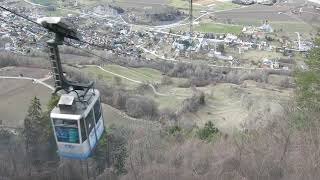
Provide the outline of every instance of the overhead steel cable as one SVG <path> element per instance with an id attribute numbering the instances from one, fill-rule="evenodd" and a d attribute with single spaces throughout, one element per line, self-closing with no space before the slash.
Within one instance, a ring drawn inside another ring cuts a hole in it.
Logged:
<path id="1" fill-rule="evenodd" d="M 66 45 L 72 46 L 72 47 L 82 51 L 86 53 L 99 58 L 105 60 L 109 60 L 104 57 L 89 51 L 82 48 L 80 48 L 67 41 L 63 41 L 67 44 Z M 76 41 L 87 44 L 92 46 L 101 48 L 109 50 L 111 50 L 111 48 L 109 47 L 96 45 L 91 43 L 85 42 L 87 41 L 77 40 L 73 40 Z M 14 28 L 23 28 L 23 27 L 16 24 L 11 24 L 13 25 L 8 25 Z M 35 34 L 39 33 L 38 32 L 34 32 L 29 29 L 25 29 L 25 30 Z M 1 17 L 0 20 L 1 21 L 8 23 L 9 22 L 3 19 Z M 39 36 L 41 35 L 39 34 L 38 34 Z"/>
<path id="2" fill-rule="evenodd" d="M 42 28 L 50 31 L 51 30 L 44 27 L 40 24 L 35 21 L 32 20 L 23 15 L 20 14 L 10 9 L 6 8 L 2 6 L 0 6 L 0 10 L 1 9 L 3 10 L 11 13 L 28 21 L 32 23 L 37 25 L 38 26 Z M 76 40 L 82 43 L 88 44 L 88 45 L 101 48 L 105 48 L 105 46 L 103 46 L 92 43 L 82 40 Z M 35 33 L 35 32 L 30 31 L 30 32 Z"/>
<path id="3" fill-rule="evenodd" d="M 87 44 L 91 46 L 100 48 L 105 49 L 107 49 L 107 46 L 98 45 L 96 44 L 85 41 L 84 41 L 80 39 L 81 40 L 75 40 L 82 43 Z"/>
<path id="4" fill-rule="evenodd" d="M 40 37 L 39 32 L 36 32 L 29 28 L 25 28 L 27 27 L 19 24 L 16 24 L 12 22 L 10 22 L 4 19 L 0 18 L 0 21 L 2 21 L 6 23 L 10 26 L 15 29 L 18 28 L 28 31 L 32 34 L 35 34 L 33 35 L 38 34 Z M 41 36 L 43 36 L 42 34 Z"/>
<path id="5" fill-rule="evenodd" d="M 88 54 L 96 57 L 102 59 L 100 60 L 112 62 L 109 58 L 108 60 L 107 58 L 92 52 L 84 49 L 85 48 L 81 48 L 77 46 L 76 46 L 71 43 L 67 41 L 64 41 L 66 44 L 67 45 L 77 49 L 84 52 Z M 129 54 L 124 51 L 125 52 L 117 52 L 113 50 L 110 46 L 108 48 L 108 45 L 105 49 L 104 47 L 104 50 L 110 50 L 114 53 L 118 54 L 119 55 L 123 55 L 128 56 Z"/>
<path id="6" fill-rule="evenodd" d="M 99 48 L 105 50 L 111 50 L 115 53 L 119 55 L 129 56 L 130 54 L 129 55 L 126 51 L 122 52 L 118 52 L 113 50 L 110 46 L 106 45 L 99 45 L 89 42 L 85 41 L 81 39 L 74 39 L 72 40 L 77 41 L 81 43 L 86 44 L 90 46 Z M 25 16 L 18 13 L 13 10 L 6 8 L 2 6 L 0 6 L 0 9 L 11 13 L 28 21 L 50 32 L 51 30 L 44 27 L 40 24 L 35 21 L 34 21 L 30 19 Z M 63 42 L 69 43 L 66 45 L 69 45 L 80 50 L 85 52 L 91 55 L 99 58 L 105 61 L 111 61 L 106 58 L 97 54 L 94 53 L 78 47 L 69 42 L 65 41 Z M 29 29 L 25 29 L 25 30 L 35 34 L 38 32 L 33 32 Z M 20 25 L 19 27 L 21 27 Z"/>
<path id="7" fill-rule="evenodd" d="M 71 46 L 72 47 L 87 53 L 88 54 L 90 54 L 91 55 L 105 60 L 106 58 L 102 56 L 96 54 L 92 52 L 86 50 L 78 47 L 69 42 L 65 41 L 63 42 L 67 43 L 65 44 Z"/>
<path id="8" fill-rule="evenodd" d="M 44 27 L 42 26 L 35 21 L 34 21 L 23 15 L 19 14 L 14 11 L 9 9 L 2 6 L 0 6 L 0 9 L 2 9 L 13 14 L 22 18 L 28 21 L 37 25 L 37 26 Z"/>

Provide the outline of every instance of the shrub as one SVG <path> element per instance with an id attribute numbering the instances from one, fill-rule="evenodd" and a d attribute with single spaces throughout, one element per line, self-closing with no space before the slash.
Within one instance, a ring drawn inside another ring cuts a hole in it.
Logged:
<path id="1" fill-rule="evenodd" d="M 128 93 L 127 93 L 123 91 L 115 91 L 112 96 L 112 106 L 113 106 L 119 109 L 126 109 L 126 104 L 127 100 L 129 97 Z"/>
<path id="2" fill-rule="evenodd" d="M 190 88 L 191 86 L 191 81 L 188 79 L 187 81 L 181 82 L 178 84 L 178 87 L 181 88 Z"/>
<path id="3" fill-rule="evenodd" d="M 161 80 L 161 84 L 164 85 L 171 85 L 173 83 L 172 79 L 168 76 L 163 76 Z"/>
<path id="4" fill-rule="evenodd" d="M 126 173 L 125 162 L 128 155 L 127 144 L 127 134 L 130 134 L 130 130 L 122 127 L 111 126 L 102 136 L 99 141 L 99 145 L 95 149 L 93 155 L 94 162 L 99 174 L 103 172 L 106 168 L 110 168 L 111 166 L 115 174 L 119 175 L 125 173 Z"/>
<path id="5" fill-rule="evenodd" d="M 199 108 L 200 106 L 205 104 L 205 95 L 202 91 L 201 93 L 199 93 L 190 98 L 184 100 L 182 104 L 182 106 L 180 110 L 180 113 L 191 112 L 196 112 Z"/>
<path id="6" fill-rule="evenodd" d="M 153 118 L 157 116 L 158 116 L 158 110 L 156 104 L 153 100 L 146 97 L 140 96 L 134 96 L 129 98 L 128 98 L 125 105 L 127 114 L 132 117 L 139 118 L 146 117 Z"/>
<path id="7" fill-rule="evenodd" d="M 86 52 L 76 48 L 68 46 L 63 46 L 59 47 L 59 50 L 61 54 L 69 54 L 81 56 L 90 57 L 90 56 L 91 55 Z"/>
<path id="8" fill-rule="evenodd" d="M 113 79 L 114 84 L 118 86 L 120 86 L 122 83 L 122 79 L 120 77 L 116 76 L 114 76 Z"/>
<path id="9" fill-rule="evenodd" d="M 181 127 L 180 127 L 177 125 L 173 126 L 172 126 L 168 128 L 168 131 L 170 135 L 175 135 L 180 132 L 182 131 Z"/>
<path id="10" fill-rule="evenodd" d="M 42 68 L 46 68 L 50 67 L 49 61 L 47 59 L 40 57 L 32 57 L 14 54 L 9 52 L 1 52 L 0 55 L 0 69 L 1 67 L 12 66 L 20 66 L 29 67 Z"/>
<path id="11" fill-rule="evenodd" d="M 190 83 L 192 86 L 199 87 L 204 87 L 210 84 L 210 81 L 202 78 L 194 77 L 192 79 L 191 77 Z"/>
<path id="12" fill-rule="evenodd" d="M 286 79 L 285 77 L 282 81 L 281 79 L 280 86 L 280 87 L 284 88 L 288 88 L 292 87 L 292 83 L 291 85 L 290 80 L 287 76 Z"/>
<path id="13" fill-rule="evenodd" d="M 211 121 L 209 121 L 206 123 L 205 124 L 204 128 L 198 130 L 197 134 L 199 138 L 199 139 L 204 140 L 211 140 L 211 138 L 215 135 L 219 133 L 218 127 L 217 129 Z"/>

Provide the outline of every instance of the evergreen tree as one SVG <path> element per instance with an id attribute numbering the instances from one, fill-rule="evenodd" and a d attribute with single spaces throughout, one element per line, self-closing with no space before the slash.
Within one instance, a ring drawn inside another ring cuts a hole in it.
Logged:
<path id="1" fill-rule="evenodd" d="M 47 105 L 47 110 L 42 113 L 41 122 L 42 129 L 41 136 L 41 140 L 40 138 L 41 143 L 45 144 L 46 146 L 46 154 L 48 159 L 46 160 L 56 161 L 58 160 L 57 147 L 54 136 L 53 129 L 50 117 L 50 113 L 55 106 L 56 106 L 58 102 L 60 97 L 56 95 L 53 95 L 49 100 L 48 104 Z"/>
<path id="2" fill-rule="evenodd" d="M 56 106 L 58 102 L 60 97 L 56 95 L 52 95 L 47 105 L 47 110 L 42 113 L 42 117 L 41 122 L 43 129 L 42 140 L 43 142 L 47 142 L 53 140 L 55 141 L 54 137 L 53 128 L 52 130 L 52 125 L 50 117 L 50 113 L 55 106 Z"/>
<path id="3" fill-rule="evenodd" d="M 35 148 L 35 147 L 39 142 L 39 137 L 41 129 L 41 123 L 42 111 L 40 101 L 37 97 L 34 97 L 31 102 L 31 104 L 28 110 L 28 113 L 24 120 L 24 124 L 23 137 L 25 144 L 25 149 L 27 153 L 31 153 Z"/>
<path id="4" fill-rule="evenodd" d="M 31 102 L 27 115 L 24 120 L 24 128 L 22 134 L 23 140 L 25 145 L 26 159 L 26 165 L 29 170 L 28 171 L 30 176 L 31 174 L 31 170 L 33 166 L 37 164 L 38 155 L 37 151 L 41 132 L 41 121 L 42 113 L 40 101 L 37 97 L 34 97 Z"/>
<path id="5" fill-rule="evenodd" d="M 24 120 L 24 128 L 22 132 L 22 135 L 25 147 L 27 165 L 29 169 L 29 175 L 31 170 L 31 168 L 34 167 L 40 170 L 41 166 L 45 163 L 50 161 L 51 163 L 54 161 L 58 162 L 58 157 L 56 152 L 57 150 L 53 130 L 51 125 L 50 114 L 51 111 L 57 103 L 60 97 L 56 96 L 52 96 L 48 103 L 47 107 L 47 111 L 42 112 L 40 101 L 37 97 L 34 97 L 31 102 L 27 115 Z"/>

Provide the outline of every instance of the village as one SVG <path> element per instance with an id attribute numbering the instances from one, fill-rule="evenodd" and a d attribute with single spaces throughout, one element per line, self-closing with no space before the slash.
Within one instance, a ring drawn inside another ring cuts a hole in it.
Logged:
<path id="1" fill-rule="evenodd" d="M 221 179 L 240 180 L 279 180 L 318 179 L 320 172 L 318 147 L 319 131 L 319 98 L 320 0 L 312 0 L 130 0 L 0 0 L 0 179 L 27 179 L 132 180 L 166 179 L 187 180 Z"/>
<path id="2" fill-rule="evenodd" d="M 188 30 L 183 31 L 175 27 L 166 27 L 150 28 L 147 26 L 130 24 L 123 19 L 117 8 L 110 6 L 103 6 L 99 5 L 91 8 L 82 9 L 80 14 L 68 12 L 67 16 L 65 17 L 66 21 L 75 26 L 81 35 L 84 41 L 97 45 L 81 44 L 75 43 L 74 45 L 83 48 L 102 50 L 121 56 L 128 56 L 147 59 L 159 59 L 171 61 L 198 61 L 207 62 L 211 65 L 222 66 L 256 68 L 292 69 L 293 65 L 283 64 L 281 61 L 287 62 L 291 60 L 294 64 L 294 55 L 297 54 L 300 58 L 306 52 L 314 46 L 311 39 L 302 39 L 298 31 L 295 36 L 289 37 L 281 34 L 285 29 L 277 29 L 272 27 L 272 23 L 267 20 L 261 20 L 261 25 L 253 26 L 241 26 L 241 32 L 237 33 L 230 33 L 200 32 L 194 31 L 191 36 Z M 21 19 L 7 12 L 0 12 L 1 25 L 0 30 L 1 44 L 0 48 L 9 51 L 26 55 L 35 51 L 41 51 L 45 48 L 44 44 L 48 38 L 48 33 L 43 29 Z M 24 14 L 35 21 L 39 18 L 44 16 L 48 8 L 28 8 L 20 7 L 13 10 Z M 248 60 L 247 54 L 256 54 L 257 58 Z M 202 18 L 196 18 L 195 24 L 201 22 Z M 104 48 L 97 48 L 99 46 Z"/>

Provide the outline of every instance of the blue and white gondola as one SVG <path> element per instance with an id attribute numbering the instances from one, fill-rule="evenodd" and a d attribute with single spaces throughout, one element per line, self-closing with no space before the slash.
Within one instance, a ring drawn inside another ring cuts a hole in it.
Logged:
<path id="1" fill-rule="evenodd" d="M 76 91 L 65 94 L 61 96 L 58 104 L 52 111 L 50 115 L 53 127 L 55 137 L 58 148 L 59 155 L 63 157 L 81 159 L 85 159 L 90 156 L 90 155 L 97 144 L 104 131 L 104 122 L 99 91 L 94 89 L 90 89 L 82 98 L 81 95 L 82 91 Z"/>

